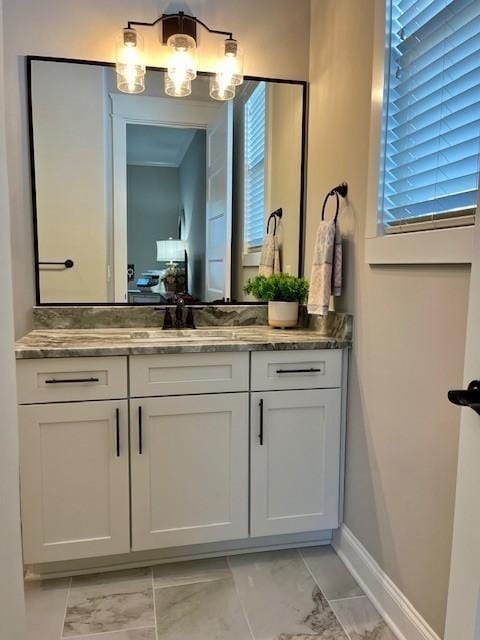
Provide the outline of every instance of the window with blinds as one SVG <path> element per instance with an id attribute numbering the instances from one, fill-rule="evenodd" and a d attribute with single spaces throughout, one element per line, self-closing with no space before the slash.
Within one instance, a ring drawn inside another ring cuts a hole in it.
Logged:
<path id="1" fill-rule="evenodd" d="M 480 161 L 480 0 L 387 0 L 387 45 L 386 80 L 384 102 L 384 142 L 380 183 L 380 205 L 385 233 L 394 233 L 473 224 L 477 202 Z"/>
<path id="2" fill-rule="evenodd" d="M 244 252 L 256 251 L 262 246 L 264 237 L 265 199 L 265 155 L 266 133 L 266 86 L 264 82 L 260 82 L 246 102 L 244 116 L 245 127 L 244 152 L 244 201 L 245 205 L 244 218 Z"/>

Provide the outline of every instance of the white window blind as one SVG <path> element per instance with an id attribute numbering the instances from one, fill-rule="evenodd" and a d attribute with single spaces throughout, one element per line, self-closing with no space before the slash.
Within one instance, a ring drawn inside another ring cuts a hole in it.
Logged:
<path id="1" fill-rule="evenodd" d="M 477 201 L 480 160 L 480 0 L 389 0 L 387 7 L 387 45 L 386 90 L 384 98 L 384 143 L 380 181 L 380 204 L 385 232 L 390 233 L 473 224 Z"/>
<path id="2" fill-rule="evenodd" d="M 244 192 L 245 211 L 244 220 L 244 244 L 246 252 L 256 250 L 263 245 L 265 210 L 265 153 L 266 131 L 266 86 L 264 82 L 260 82 L 245 103 L 245 143 Z"/>

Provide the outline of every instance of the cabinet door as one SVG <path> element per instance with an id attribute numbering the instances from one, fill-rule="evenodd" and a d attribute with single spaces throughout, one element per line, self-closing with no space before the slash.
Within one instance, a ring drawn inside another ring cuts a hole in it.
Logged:
<path id="1" fill-rule="evenodd" d="M 339 524 L 339 495 L 341 412 L 341 397 L 339 388 L 324 390 L 288 391 L 253 393 L 251 399 L 251 533 L 253 537 L 336 528 Z"/>
<path id="2" fill-rule="evenodd" d="M 132 531 L 132 547 L 136 550 L 176 546 L 248 537 L 248 393 L 239 393 L 142 399 L 131 401 Z"/>
<path id="3" fill-rule="evenodd" d="M 129 552 L 129 460 L 128 437 L 128 402 L 123 400 L 22 406 L 19 410 L 21 458 L 21 491 L 24 558 L 26 563 L 39 563 Z"/>

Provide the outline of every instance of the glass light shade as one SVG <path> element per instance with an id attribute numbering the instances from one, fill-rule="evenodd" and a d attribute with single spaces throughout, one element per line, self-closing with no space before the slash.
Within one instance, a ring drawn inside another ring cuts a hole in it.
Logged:
<path id="1" fill-rule="evenodd" d="M 134 29 L 123 29 L 116 38 L 116 62 L 117 84 L 119 91 L 132 94 L 142 93 L 145 89 L 145 73 L 144 44 L 143 37 Z"/>
<path id="2" fill-rule="evenodd" d="M 238 46 L 238 42 L 233 39 L 226 39 L 219 49 L 219 58 L 220 62 L 217 74 L 224 76 L 224 83 L 227 85 L 237 86 L 242 84 L 244 79 L 243 74 L 244 59 L 243 50 Z"/>
<path id="3" fill-rule="evenodd" d="M 164 85 L 166 94 L 173 97 L 185 97 L 191 94 L 192 90 L 190 80 L 186 80 L 180 83 L 172 79 L 165 73 L 165 83 Z"/>
<path id="4" fill-rule="evenodd" d="M 235 86 L 228 84 L 225 78 L 222 74 L 218 74 L 210 78 L 210 97 L 216 100 L 223 101 L 230 100 L 235 97 Z"/>
<path id="5" fill-rule="evenodd" d="M 157 262 L 183 262 L 185 259 L 186 242 L 181 240 L 175 240 L 171 238 L 167 240 L 157 241 Z"/>
<path id="6" fill-rule="evenodd" d="M 187 81 L 191 81 L 196 78 L 197 74 L 196 55 L 196 42 L 192 37 L 184 34 L 178 34 L 168 37 L 167 45 L 171 48 L 167 65 L 168 69 L 167 74 L 178 87 Z"/>

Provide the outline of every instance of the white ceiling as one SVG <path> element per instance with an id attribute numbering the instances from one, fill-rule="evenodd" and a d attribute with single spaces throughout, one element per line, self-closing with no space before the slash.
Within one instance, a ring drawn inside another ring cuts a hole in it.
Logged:
<path id="1" fill-rule="evenodd" d="M 127 165 L 179 167 L 190 144 L 197 130 L 192 129 L 147 125 L 127 125 Z"/>

